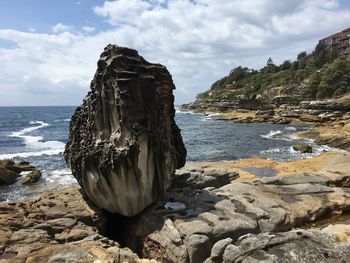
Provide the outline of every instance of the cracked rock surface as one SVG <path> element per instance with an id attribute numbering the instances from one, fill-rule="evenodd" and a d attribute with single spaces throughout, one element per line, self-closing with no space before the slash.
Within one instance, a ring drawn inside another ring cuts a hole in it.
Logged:
<path id="1" fill-rule="evenodd" d="M 198 171 L 178 172 L 172 187 L 168 191 L 165 199 L 149 207 L 130 224 L 126 231 L 134 233 L 127 242 L 134 251 L 142 247 L 141 256 L 148 258 L 152 258 L 162 262 L 198 263 L 203 262 L 283 262 L 348 262 L 350 245 L 346 243 L 336 243 L 335 240 L 339 240 L 332 232 L 304 230 L 297 232 L 292 229 L 314 221 L 326 215 L 337 214 L 350 209 L 350 190 L 346 187 L 337 187 L 340 174 L 337 178 L 320 174 L 299 174 L 270 177 L 263 177 L 258 180 L 249 180 L 241 182 L 229 181 L 235 178 L 228 172 Z M 350 175 L 344 174 L 341 179 L 345 186 Z M 208 187 L 203 187 L 206 176 L 210 176 Z M 173 207 L 168 204 L 182 204 Z M 187 188 L 184 180 L 189 180 Z M 190 179 L 196 177 L 196 181 Z"/>
<path id="2" fill-rule="evenodd" d="M 175 87 L 170 74 L 164 66 L 147 62 L 136 50 L 126 48 L 113 45 L 107 45 L 100 57 L 96 73 L 91 83 L 91 90 L 85 98 L 81 106 L 77 108 L 72 118 L 69 135 L 69 140 L 66 146 L 65 155 L 66 160 L 86 195 L 99 207 L 113 213 L 117 213 L 124 216 L 134 216 L 164 194 L 165 190 L 170 186 L 175 169 L 184 166 L 186 158 L 186 152 L 179 129 L 174 120 L 175 113 L 173 91 Z"/>
<path id="3" fill-rule="evenodd" d="M 43 193 L 40 197 L 13 202 L 0 204 L 0 262 L 28 263 L 41 262 L 80 262 L 84 263 L 103 262 L 109 263 L 128 262 L 153 262 L 155 261 L 140 260 L 138 256 L 129 249 L 120 247 L 118 243 L 103 236 L 99 233 L 98 229 L 102 231 L 105 227 L 106 221 L 102 213 L 92 205 L 87 204 L 80 193 L 78 185 L 74 185 L 55 192 Z"/>

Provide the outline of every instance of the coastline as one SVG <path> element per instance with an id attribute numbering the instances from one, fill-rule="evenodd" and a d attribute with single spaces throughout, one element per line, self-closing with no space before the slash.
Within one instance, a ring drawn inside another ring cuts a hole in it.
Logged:
<path id="1" fill-rule="evenodd" d="M 191 112 L 202 113 L 211 116 L 215 116 L 215 119 L 240 123 L 261 123 L 280 124 L 303 125 L 311 126 L 309 130 L 305 132 L 296 133 L 297 136 L 304 138 L 313 140 L 317 144 L 324 145 L 349 151 L 350 149 L 350 117 L 335 117 L 322 121 L 309 114 L 304 116 L 282 117 L 266 114 L 263 116 L 259 110 L 253 110 L 237 109 L 223 112 L 214 108 L 211 108 L 203 110 L 194 110 L 180 109 L 181 112 Z"/>
<path id="2" fill-rule="evenodd" d="M 267 237 L 270 241 L 265 244 L 274 248 L 273 237 L 279 236 L 279 246 L 283 251 L 305 236 L 308 236 L 307 253 L 311 253 L 320 244 L 328 251 L 339 253 L 350 245 L 349 223 L 350 197 L 348 191 L 350 184 L 350 152 L 342 152 L 327 152 L 312 158 L 287 162 L 282 162 L 258 158 L 249 158 L 231 162 L 207 162 L 189 163 L 182 169 L 177 172 L 173 186 L 168 191 L 165 197 L 146 209 L 137 217 L 127 221 L 106 214 L 89 202 L 80 192 L 80 187 L 76 184 L 64 188 L 60 190 L 43 193 L 39 197 L 6 203 L 0 203 L 0 263 L 9 260 L 21 262 L 36 262 L 44 259 L 59 260 L 70 258 L 81 258 L 85 260 L 100 260 L 113 263 L 116 258 L 121 262 L 187 262 L 185 258 L 190 257 L 193 262 L 202 262 L 210 255 L 203 240 L 212 246 L 217 241 L 231 243 L 241 248 L 239 240 L 250 237 L 261 242 Z M 241 237 L 235 244 L 232 239 L 224 239 L 227 235 Z M 259 250 L 259 246 L 251 249 L 249 253 Z M 322 226 L 317 225 L 318 220 L 323 220 Z M 199 244 L 191 240 L 199 237 Z M 266 248 L 265 253 L 274 253 Z M 339 215 L 345 212 L 344 216 L 340 219 Z M 292 248 L 298 252 L 302 248 Z M 144 247 L 141 252 L 139 246 Z"/>
<path id="3" fill-rule="evenodd" d="M 267 247 L 264 253 L 273 253 L 268 247 L 274 247 L 273 238 L 279 236 L 281 250 L 287 249 L 306 235 L 309 239 L 306 248 L 309 255 L 320 244 L 326 247 L 326 251 L 340 251 L 350 245 L 349 223 L 350 197 L 347 189 L 350 185 L 350 151 L 330 151 L 309 158 L 290 161 L 279 161 L 258 157 L 247 158 L 234 161 L 202 162 L 187 163 L 185 167 L 178 171 L 174 180 L 175 184 L 170 188 L 165 197 L 144 210 L 139 216 L 128 221 L 103 213 L 81 195 L 80 187 L 76 184 L 54 191 L 43 193 L 36 197 L 0 204 L 0 261 L 29 259 L 33 262 L 44 259 L 60 260 L 74 257 L 112 262 L 116 258 L 122 262 L 186 262 L 188 257 L 193 262 L 201 262 L 211 257 L 210 250 L 215 248 L 229 236 L 234 236 L 238 239 L 231 239 L 223 249 L 231 248 L 236 245 L 242 251 L 245 247 L 239 242 L 247 237 L 262 241 L 267 237 L 272 244 Z M 337 126 L 328 127 L 321 125 L 297 136 L 302 136 L 306 133 L 314 134 L 314 129 L 324 129 L 321 133 L 324 137 L 327 129 L 330 135 L 338 130 Z M 222 114 L 210 112 L 216 118 L 223 119 Z M 249 254 L 259 250 L 259 248 L 251 248 Z M 250 123 L 254 123 L 254 118 L 248 118 Z M 240 119 L 247 120 L 247 114 Z M 294 248 L 296 252 L 301 248 Z"/>

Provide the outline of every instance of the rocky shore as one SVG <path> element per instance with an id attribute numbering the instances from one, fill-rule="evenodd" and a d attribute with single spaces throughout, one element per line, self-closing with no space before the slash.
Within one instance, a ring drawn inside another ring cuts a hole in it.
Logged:
<path id="1" fill-rule="evenodd" d="M 350 262 L 350 229 L 346 222 L 350 207 L 350 155 L 348 151 L 328 152 L 314 158 L 289 162 L 280 162 L 259 158 L 251 158 L 233 162 L 186 163 L 186 152 L 180 131 L 174 120 L 174 98 L 172 92 L 175 87 L 170 74 L 164 66 L 146 61 L 134 50 L 109 44 L 102 52 L 90 91 L 72 117 L 65 157 L 79 185 L 73 185 L 57 191 L 44 193 L 35 198 L 17 201 L 0 203 L 0 262 L 112 262 L 212 263 L 255 262 Z M 304 121 L 321 124 L 318 129 L 332 126 L 334 130 L 330 132 L 311 130 L 307 136 L 328 138 L 337 146 L 345 149 L 349 147 L 344 138 L 334 139 L 340 128 L 348 131 L 349 108 L 335 100 L 330 102 L 304 102 L 294 106 L 265 107 L 260 100 L 238 102 L 239 108 L 231 108 L 227 106 L 222 118 L 245 122 L 299 123 Z M 26 163 L 15 164 L 12 160 L 0 161 L 0 181 L 7 183 L 15 182 L 25 169 L 35 172 L 35 168 Z M 186 110 L 213 111 L 224 111 L 216 106 L 207 105 L 183 106 Z M 343 222 L 339 222 L 340 215 L 346 218 Z M 317 224 L 326 219 L 327 223 Z M 326 120 L 328 126 L 322 126 Z"/>
<path id="2" fill-rule="evenodd" d="M 266 101 L 258 99 L 230 101 L 230 102 L 203 100 L 198 100 L 192 103 L 182 105 L 180 110 L 198 112 L 209 114 L 216 113 L 215 118 L 225 120 L 243 123 L 262 123 L 285 124 L 303 124 L 312 125 L 313 129 L 300 135 L 301 136 L 313 139 L 317 143 L 348 150 L 350 149 L 350 94 L 336 99 L 323 100 L 317 101 L 308 101 L 294 102 L 286 96 L 275 97 L 270 101 Z"/>
<path id="3" fill-rule="evenodd" d="M 308 223 L 350 211 L 349 173 L 350 153 L 329 152 L 311 159 L 283 163 L 264 159 L 252 158 L 235 162 L 199 163 L 191 163 L 177 172 L 172 186 L 162 198 L 135 217 L 127 218 L 111 215 L 96 207 L 81 195 L 79 186 L 73 185 L 62 190 L 43 194 L 37 198 L 0 204 L 0 262 L 208 262 L 274 262 L 347 262 L 350 258 L 349 225 L 329 224 L 318 229 L 297 229 Z"/>

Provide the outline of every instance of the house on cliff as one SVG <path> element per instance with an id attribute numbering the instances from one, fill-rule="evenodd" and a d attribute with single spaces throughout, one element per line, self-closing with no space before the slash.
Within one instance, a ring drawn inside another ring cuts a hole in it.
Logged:
<path id="1" fill-rule="evenodd" d="M 349 48 L 350 30 L 350 26 L 349 28 L 342 30 L 344 31 L 338 32 L 320 40 L 322 43 L 331 48 L 333 48 L 337 50 L 337 52 L 342 53 Z"/>

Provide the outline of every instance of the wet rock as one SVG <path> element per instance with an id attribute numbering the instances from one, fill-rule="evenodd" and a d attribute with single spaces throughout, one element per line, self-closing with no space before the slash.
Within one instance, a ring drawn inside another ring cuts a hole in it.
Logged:
<path id="1" fill-rule="evenodd" d="M 41 172 L 39 170 L 35 170 L 31 172 L 30 172 L 22 177 L 20 180 L 21 184 L 30 184 L 35 183 L 39 181 L 41 177 Z"/>
<path id="2" fill-rule="evenodd" d="M 15 173 L 10 170 L 9 170 L 4 166 L 0 164 L 0 185 L 7 184 L 11 184 L 15 183 L 17 179 L 20 175 Z"/>
<path id="3" fill-rule="evenodd" d="M 7 184 L 12 184 L 16 182 L 19 177 L 21 177 L 21 172 L 28 171 L 33 171 L 41 173 L 35 167 L 31 165 L 27 162 L 22 161 L 18 163 L 13 162 L 15 161 L 9 160 L 0 160 L 0 185 Z M 34 178 L 36 178 L 37 174 L 33 174 L 32 176 L 32 180 L 35 180 Z M 27 178 L 27 180 L 31 180 L 30 178 Z"/>
<path id="4" fill-rule="evenodd" d="M 312 153 L 313 151 L 312 146 L 303 144 L 296 144 L 292 146 L 292 147 L 294 151 L 298 151 L 302 153 Z"/>
<path id="5" fill-rule="evenodd" d="M 112 213 L 116 213 L 126 216 L 131 216 L 135 215 L 163 195 L 166 189 L 170 186 L 175 169 L 183 166 L 186 158 L 186 151 L 179 130 L 174 121 L 174 98 L 172 93 L 175 88 L 170 74 L 164 66 L 147 62 L 134 50 L 109 44 L 101 55 L 95 76 L 91 83 L 91 90 L 80 107 L 78 107 L 72 118 L 70 129 L 69 141 L 66 146 L 65 157 L 79 183 L 88 197 L 98 206 Z"/>

